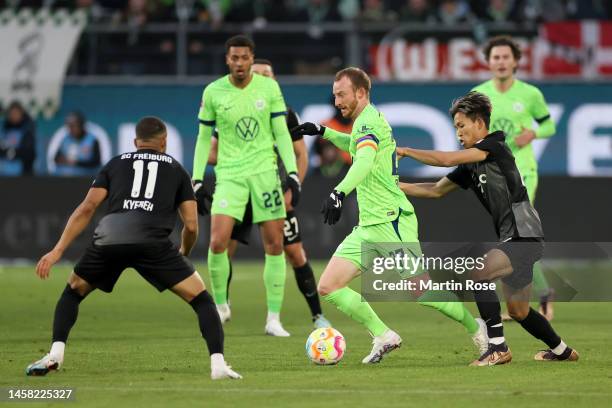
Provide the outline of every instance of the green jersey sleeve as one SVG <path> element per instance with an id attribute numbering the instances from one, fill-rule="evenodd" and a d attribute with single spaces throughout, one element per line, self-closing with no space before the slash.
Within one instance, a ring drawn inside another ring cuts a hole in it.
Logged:
<path id="1" fill-rule="evenodd" d="M 211 91 L 208 85 L 203 92 L 198 118 L 201 124 L 209 126 L 214 126 L 216 118 L 216 113 L 214 108 L 214 104 L 211 95 Z"/>
<path id="2" fill-rule="evenodd" d="M 287 110 L 286 106 L 279 84 L 275 81 L 271 81 L 272 92 L 270 103 L 270 111 L 273 119 L 276 116 L 286 114 Z"/>
<path id="3" fill-rule="evenodd" d="M 548 106 L 542 93 L 539 89 L 534 87 L 533 90 L 532 103 L 530 107 L 530 113 L 534 119 L 539 125 L 535 132 L 537 138 L 547 138 L 552 136 L 556 131 L 555 124 L 551 117 Z"/>

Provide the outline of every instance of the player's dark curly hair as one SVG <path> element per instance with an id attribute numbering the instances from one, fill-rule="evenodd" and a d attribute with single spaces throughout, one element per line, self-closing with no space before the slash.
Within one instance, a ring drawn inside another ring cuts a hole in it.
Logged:
<path id="1" fill-rule="evenodd" d="M 522 53 L 518 44 L 513 40 L 511 36 L 507 35 L 502 35 L 496 36 L 488 40 L 483 49 L 483 55 L 488 62 L 492 49 L 497 46 L 509 46 L 515 59 L 517 62 L 521 59 Z"/>
<path id="2" fill-rule="evenodd" d="M 255 51 L 255 45 L 254 41 L 245 35 L 236 35 L 230 38 L 226 41 L 225 46 L 226 53 L 229 52 L 230 47 L 248 47 L 253 54 Z"/>
<path id="3" fill-rule="evenodd" d="M 140 140 L 150 140 L 163 135 L 167 133 L 166 127 L 163 121 L 156 117 L 152 116 L 148 116 L 140 119 L 136 126 L 136 138 Z"/>
<path id="4" fill-rule="evenodd" d="M 464 114 L 473 121 L 479 118 L 483 120 L 488 130 L 489 127 L 492 108 L 491 102 L 487 96 L 481 93 L 475 91 L 471 91 L 465 95 L 454 100 L 449 111 L 452 119 L 459 112 Z"/>

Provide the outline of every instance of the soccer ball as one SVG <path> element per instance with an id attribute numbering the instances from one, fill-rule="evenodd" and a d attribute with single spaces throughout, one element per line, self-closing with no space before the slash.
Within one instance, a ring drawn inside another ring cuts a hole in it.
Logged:
<path id="1" fill-rule="evenodd" d="M 344 356 L 346 345 L 344 337 L 340 332 L 332 328 L 320 328 L 313 331 L 308 337 L 305 347 L 308 358 L 317 365 L 330 365 L 337 364 Z"/>

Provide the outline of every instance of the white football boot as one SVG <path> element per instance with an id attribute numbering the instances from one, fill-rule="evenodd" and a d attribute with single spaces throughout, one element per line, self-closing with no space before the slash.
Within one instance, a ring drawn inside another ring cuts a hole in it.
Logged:
<path id="1" fill-rule="evenodd" d="M 231 319 L 231 310 L 229 304 L 225 303 L 227 304 L 222 304 L 216 305 L 216 308 L 220 318 L 222 325 Z"/>
<path id="2" fill-rule="evenodd" d="M 231 368 L 224 359 L 223 355 L 219 353 L 214 353 L 216 354 L 211 355 L 211 380 L 230 379 L 242 379 L 242 376 L 238 373 L 232 370 Z"/>
<path id="3" fill-rule="evenodd" d="M 488 344 L 489 340 L 487 332 L 487 328 L 486 324 L 483 319 L 479 318 L 475 318 L 480 328 L 472 336 L 472 340 L 474 344 L 479 350 L 479 355 L 483 355 L 488 349 Z"/>
<path id="4" fill-rule="evenodd" d="M 282 325 L 279 318 L 276 318 L 268 316 L 267 321 L 265 327 L 265 334 L 278 337 L 289 337 L 290 333 L 285 330 Z"/>
<path id="5" fill-rule="evenodd" d="M 57 359 L 50 357 L 50 354 L 46 354 L 43 358 L 27 366 L 26 371 L 26 376 L 43 376 L 52 371 L 56 371 L 60 369 L 63 362 Z"/>
<path id="6" fill-rule="evenodd" d="M 389 328 L 386 332 L 379 336 L 373 337 L 373 346 L 372 350 L 369 355 L 365 357 L 361 362 L 365 364 L 370 364 L 379 363 L 382 359 L 384 355 L 400 347 L 401 347 L 402 339 L 397 333 L 390 329 Z"/>

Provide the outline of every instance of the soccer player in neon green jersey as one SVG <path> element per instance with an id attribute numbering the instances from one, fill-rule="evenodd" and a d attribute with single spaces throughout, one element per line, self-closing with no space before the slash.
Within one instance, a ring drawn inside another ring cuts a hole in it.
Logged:
<path id="1" fill-rule="evenodd" d="M 278 84 L 275 80 L 251 73 L 255 44 L 247 36 L 239 35 L 231 38 L 226 42 L 226 62 L 231 73 L 211 83 L 204 89 L 199 116 L 200 123 L 194 158 L 193 177 L 196 194 L 203 189 L 202 183 L 209 154 L 213 129 L 218 130 L 218 148 L 216 170 L 216 183 L 211 210 L 211 236 L 208 254 L 208 263 L 215 302 L 222 320 L 227 320 L 230 310 L 227 301 L 227 282 L 230 268 L 227 250 L 234 225 L 242 221 L 247 203 L 251 202 L 253 223 L 259 224 L 265 253 L 264 282 L 266 290 L 268 311 L 265 332 L 270 335 L 286 337 L 290 334 L 281 326 L 280 317 L 285 281 L 285 258 L 283 252 L 283 228 L 286 214 L 274 147 L 275 143 L 288 175 L 287 182 L 292 194 L 292 205 L 298 204 L 300 186 L 292 143 L 285 120 L 286 106 Z"/>
<path id="2" fill-rule="evenodd" d="M 491 131 L 502 130 L 506 135 L 506 142 L 514 155 L 516 164 L 522 177 L 532 205 L 534 204 L 538 182 L 537 163 L 531 142 L 536 139 L 550 138 L 556 132 L 555 124 L 550 115 L 549 110 L 543 95 L 539 89 L 534 86 L 515 78 L 515 74 L 521 55 L 520 47 L 508 36 L 498 36 L 490 39 L 484 47 L 484 54 L 493 78 L 472 89 L 488 96 L 491 101 L 493 107 L 491 119 Z M 534 275 L 533 282 L 535 291 L 540 295 L 540 311 L 547 319 L 551 320 L 553 316 L 553 309 L 551 299 L 552 294 L 538 262 L 534 268 Z M 537 129 L 532 129 L 534 119 L 539 125 Z"/>
<path id="3" fill-rule="evenodd" d="M 413 254 L 421 253 L 418 241 L 418 222 L 412 205 L 398 187 L 399 181 L 396 156 L 396 145 L 391 128 L 381 113 L 369 101 L 371 85 L 369 77 L 361 69 L 350 67 L 337 72 L 333 86 L 335 104 L 340 110 L 343 116 L 354 120 L 352 134 L 346 134 L 312 123 L 304 123 L 291 130 L 292 134 L 321 135 L 352 156 L 353 164 L 345 177 L 325 201 L 323 207 L 324 221 L 332 226 L 340 219 L 344 197 L 356 189 L 359 209 L 359 224 L 338 247 L 323 273 L 318 284 L 319 294 L 327 301 L 335 305 L 338 309 L 366 327 L 374 338 L 372 352 L 362 360 L 364 364 L 378 363 L 387 353 L 401 346 L 402 339 L 381 320 L 368 303 L 362 300 L 360 295 L 347 285 L 366 268 L 362 256 L 366 254 L 361 244 L 398 243 L 411 243 Z M 436 308 L 446 315 L 462 323 L 476 339 L 480 349 L 488 343 L 483 323 L 479 324 L 461 302 L 429 302 L 421 299 L 423 304 Z"/>

